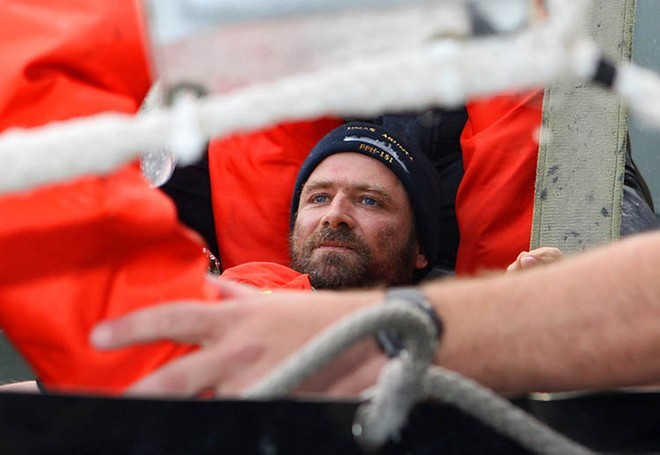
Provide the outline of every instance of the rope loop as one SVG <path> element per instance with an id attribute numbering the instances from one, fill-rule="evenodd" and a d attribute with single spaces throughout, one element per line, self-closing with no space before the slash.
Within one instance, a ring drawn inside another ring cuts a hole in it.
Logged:
<path id="1" fill-rule="evenodd" d="M 455 372 L 432 366 L 437 341 L 433 324 L 423 310 L 404 302 L 393 301 L 387 305 L 378 305 L 353 314 L 327 329 L 300 350 L 281 363 L 272 373 L 249 391 L 245 397 L 253 399 L 272 399 L 288 395 L 304 381 L 359 340 L 384 329 L 395 329 L 401 333 L 406 349 L 397 357 L 391 359 L 382 370 L 377 384 L 366 393 L 366 398 L 356 412 L 352 430 L 357 444 L 364 450 L 369 452 L 377 450 L 389 441 L 398 439 L 414 406 L 422 401 L 435 400 L 451 405 L 474 417 L 533 453 L 552 454 L 591 454 L 588 449 L 558 433 L 494 392 Z"/>
<path id="2" fill-rule="evenodd" d="M 226 94 L 214 94 L 167 108 L 151 110 L 147 116 L 132 116 L 121 114 L 101 114 L 27 130 L 11 130 L 0 135 L 0 161 L 9 164 L 0 168 L 0 194 L 63 181 L 85 174 L 104 174 L 148 152 L 174 147 L 182 163 L 195 161 L 204 150 L 205 141 L 239 132 L 251 131 L 281 122 L 329 116 L 348 117 L 373 117 L 386 111 L 393 112 L 437 106 L 455 106 L 471 98 L 509 91 L 533 88 L 568 78 L 590 83 L 597 74 L 601 53 L 582 27 L 589 0 L 549 0 L 549 18 L 536 26 L 517 33 L 470 40 L 435 40 L 423 46 L 346 61 L 341 66 L 288 76 L 272 82 L 255 84 Z M 611 89 L 622 97 L 641 121 L 660 129 L 660 75 L 631 65 L 619 64 L 616 69 L 617 76 Z M 178 128 L 183 131 L 172 135 L 162 134 Z"/>

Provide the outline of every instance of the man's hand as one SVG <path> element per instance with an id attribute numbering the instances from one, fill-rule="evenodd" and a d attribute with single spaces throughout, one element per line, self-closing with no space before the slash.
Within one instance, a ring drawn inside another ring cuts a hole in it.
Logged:
<path id="1" fill-rule="evenodd" d="M 540 247 L 542 248 L 535 249 L 528 252 L 524 251 L 520 253 L 514 262 L 507 267 L 507 272 L 523 270 L 543 264 L 548 264 L 559 260 L 564 256 L 559 249 L 554 247 Z"/>
<path id="2" fill-rule="evenodd" d="M 324 329 L 340 319 L 366 305 L 379 301 L 383 294 L 379 291 L 340 293 L 315 293 L 312 304 L 309 293 L 293 292 L 264 294 L 235 283 L 218 282 L 223 301 L 214 305 L 190 303 L 174 303 L 138 311 L 115 320 L 101 323 L 93 331 L 90 338 L 92 344 L 101 349 L 112 349 L 133 344 L 165 339 L 199 345 L 199 350 L 175 360 L 137 382 L 126 392 L 130 395 L 196 396 L 212 390 L 221 395 L 239 395 Z M 364 340 L 338 358 L 326 372 L 321 372 L 302 385 L 301 391 L 321 391 L 337 396 L 355 395 L 374 383 L 378 372 L 386 360 L 372 340 Z"/>

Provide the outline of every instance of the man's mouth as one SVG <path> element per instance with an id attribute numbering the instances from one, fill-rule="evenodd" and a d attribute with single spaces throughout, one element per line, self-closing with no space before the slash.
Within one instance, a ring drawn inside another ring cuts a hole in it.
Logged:
<path id="1" fill-rule="evenodd" d="M 343 251 L 352 251 L 355 249 L 350 245 L 345 243 L 339 242 L 325 241 L 318 244 L 314 249 L 318 250 Z"/>

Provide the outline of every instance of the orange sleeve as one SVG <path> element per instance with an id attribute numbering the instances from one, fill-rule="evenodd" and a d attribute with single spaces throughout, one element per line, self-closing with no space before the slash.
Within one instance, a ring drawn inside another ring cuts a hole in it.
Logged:
<path id="1" fill-rule="evenodd" d="M 238 265 L 224 271 L 221 276 L 222 279 L 227 279 L 251 286 L 266 291 L 270 291 L 279 289 L 298 290 L 313 290 L 308 275 L 300 273 L 290 268 L 280 264 L 269 262 L 251 262 Z"/>
<path id="2" fill-rule="evenodd" d="M 212 142 L 209 149 L 209 168 L 212 192 L 212 200 L 220 260 L 224 270 L 246 262 L 266 261 L 289 265 L 288 247 L 289 213 L 295 179 L 302 163 L 311 149 L 327 133 L 344 122 L 338 119 L 326 118 L 317 120 L 280 124 L 265 130 L 233 136 Z"/>
<path id="3" fill-rule="evenodd" d="M 0 325 L 47 387 L 60 390 L 86 390 L 116 393 L 163 362 L 191 348 L 162 343 L 113 352 L 97 352 L 88 344 L 88 333 L 95 322 L 167 300 L 215 297 L 205 283 L 206 260 L 201 251 L 201 239 L 178 224 L 174 207 L 165 196 L 147 186 L 136 166 L 127 166 L 107 176 L 82 177 L 74 181 L 14 194 L 0 194 Z M 106 111 L 135 113 L 151 83 L 144 47 L 139 0 L 34 0 L 3 2 L 0 8 L 0 130 L 15 126 L 30 126 Z"/>
<path id="4" fill-rule="evenodd" d="M 459 186 L 456 201 L 456 209 L 460 238 L 456 268 L 457 274 L 472 274 L 483 269 L 502 269 L 514 260 L 519 252 L 529 248 L 533 210 L 538 148 L 537 134 L 541 123 L 543 90 L 538 90 L 527 94 L 501 96 L 467 103 L 468 120 L 461 137 L 464 163 L 464 176 Z"/>
<path id="5" fill-rule="evenodd" d="M 89 345 L 88 334 L 95 323 L 143 307 L 177 299 L 209 299 L 215 296 L 205 284 L 206 257 L 201 253 L 202 244 L 198 236 L 178 225 L 174 207 L 158 192 L 146 189 L 142 177 L 134 168 L 129 167 L 110 176 L 83 178 L 71 183 L 38 189 L 28 193 L 0 198 L 0 212 L 4 221 L 0 225 L 0 325 L 46 386 L 54 389 L 116 393 L 165 361 L 188 351 L 190 347 L 161 343 L 110 352 L 99 352 Z"/>
<path id="6" fill-rule="evenodd" d="M 139 0 L 114 1 L 110 0 L 35 0 L 31 1 L 6 1 L 0 7 L 0 60 L 2 64 L 0 75 L 0 130 L 13 126 L 34 126 L 49 122 L 106 111 L 135 112 L 152 83 L 146 56 L 143 34 L 143 24 Z"/>

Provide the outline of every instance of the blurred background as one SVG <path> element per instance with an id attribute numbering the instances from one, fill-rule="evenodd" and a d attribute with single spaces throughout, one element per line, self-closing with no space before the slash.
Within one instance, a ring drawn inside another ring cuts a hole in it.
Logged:
<path id="1" fill-rule="evenodd" d="M 660 0 L 638 0 L 633 46 L 633 61 L 642 66 L 660 72 L 660 29 L 658 25 L 660 21 Z M 648 129 L 632 118 L 629 124 L 633 157 L 648 185 L 654 199 L 656 215 L 660 215 L 660 130 Z"/>

